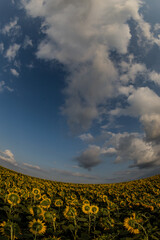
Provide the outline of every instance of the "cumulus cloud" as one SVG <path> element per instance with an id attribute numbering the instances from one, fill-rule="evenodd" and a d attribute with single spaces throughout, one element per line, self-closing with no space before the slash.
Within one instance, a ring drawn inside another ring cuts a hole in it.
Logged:
<path id="1" fill-rule="evenodd" d="M 157 71 L 153 71 L 149 73 L 150 80 L 152 80 L 156 85 L 160 85 L 160 73 L 155 72 Z"/>
<path id="2" fill-rule="evenodd" d="M 147 141 L 156 141 L 160 142 L 160 114 L 153 113 L 155 114 L 146 114 L 141 116 L 140 121 L 142 122 L 146 136 Z"/>
<path id="3" fill-rule="evenodd" d="M 14 158 L 14 154 L 8 149 L 6 150 L 3 152 L 4 151 L 0 151 L 0 160 L 3 161 L 10 163 L 16 166 L 17 166 L 17 163 L 15 159 Z"/>
<path id="4" fill-rule="evenodd" d="M 116 149 L 112 147 L 107 148 L 98 146 L 96 145 L 88 145 L 90 146 L 79 155 L 80 156 L 75 157 L 75 160 L 78 162 L 79 166 L 85 169 L 91 170 L 92 168 L 97 166 L 98 165 L 102 163 L 102 159 L 100 159 L 104 156 L 112 156 L 116 154 Z"/>
<path id="5" fill-rule="evenodd" d="M 139 63 L 133 63 L 127 66 L 127 74 L 124 73 L 121 77 L 121 83 L 118 80 L 118 72 L 114 64 L 109 57 L 110 50 L 115 50 L 121 54 L 127 54 L 131 38 L 130 26 L 128 20 L 133 19 L 138 25 L 146 39 L 153 39 L 151 29 L 144 20 L 142 14 L 139 13 L 139 10 L 142 5 L 142 1 L 127 0 L 117 1 L 119 0 L 107 1 L 103 0 L 97 4 L 97 1 L 84 0 L 80 2 L 78 0 L 74 1 L 57 0 L 55 1 L 39 1 L 32 0 L 28 1 L 22 1 L 24 7 L 29 15 L 33 17 L 42 17 L 42 31 L 47 35 L 40 43 L 36 54 L 38 58 L 49 60 L 55 59 L 68 66 L 70 74 L 67 81 L 67 86 L 64 91 L 66 98 L 65 105 L 61 108 L 62 114 L 68 117 L 68 122 L 72 129 L 76 126 L 85 131 L 90 127 L 94 119 L 99 119 L 102 113 L 100 106 L 106 103 L 107 99 L 114 95 L 119 94 L 118 89 L 122 83 L 130 81 L 134 82 L 137 75 L 142 73 L 147 70 L 144 65 Z"/>
<path id="6" fill-rule="evenodd" d="M 14 44 L 9 46 L 8 50 L 6 52 L 5 57 L 8 58 L 9 61 L 14 60 L 20 48 L 20 44 L 18 44 L 14 43 Z"/>
<path id="7" fill-rule="evenodd" d="M 94 145 L 90 145 L 88 149 L 87 149 L 74 159 L 77 161 L 78 161 L 79 166 L 86 169 L 91 170 L 91 168 L 92 168 L 100 164 L 103 161 L 100 158 L 100 156 L 101 150 L 99 146 Z"/>
<path id="8" fill-rule="evenodd" d="M 128 61 L 123 61 L 119 64 L 121 72 L 120 81 L 121 79 L 122 84 L 135 83 L 136 77 L 142 75 L 143 77 L 147 76 L 148 72 L 147 68 L 146 68 L 145 64 L 135 62 L 134 56 L 133 55 L 129 55 L 128 57 Z"/>
<path id="9" fill-rule="evenodd" d="M 17 77 L 19 76 L 19 74 L 16 69 L 11 68 L 10 70 L 13 75 Z"/>
<path id="10" fill-rule="evenodd" d="M 111 138 L 108 143 L 108 144 L 112 144 L 112 146 L 115 150 L 116 158 L 115 163 L 118 163 L 131 161 L 133 162 L 130 166 L 130 167 L 147 168 L 155 167 L 160 165 L 160 154 L 159 145 L 156 145 L 151 142 L 146 142 L 144 137 L 137 133 L 129 133 L 125 132 L 125 133 L 114 134 L 113 133 Z"/>
<path id="11" fill-rule="evenodd" d="M 140 117 L 145 114 L 147 114 L 160 113 L 160 98 L 154 91 L 147 87 L 139 87 L 141 88 L 134 89 L 130 95 L 128 97 L 127 102 L 129 105 L 129 106 L 123 109 L 122 108 L 118 108 L 113 110 L 111 110 L 111 114 L 114 115 L 126 115 L 136 117 Z"/>

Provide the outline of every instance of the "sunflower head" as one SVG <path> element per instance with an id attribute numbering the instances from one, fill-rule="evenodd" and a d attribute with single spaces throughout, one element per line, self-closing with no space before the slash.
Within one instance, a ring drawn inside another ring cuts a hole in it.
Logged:
<path id="1" fill-rule="evenodd" d="M 82 203 L 83 205 L 86 204 L 90 205 L 90 204 L 89 200 L 86 199 L 82 201 L 84 202 Z"/>
<path id="2" fill-rule="evenodd" d="M 47 211 L 45 212 L 44 212 L 43 216 L 45 221 L 49 222 L 54 221 L 56 221 L 56 213 L 54 212 Z"/>
<path id="3" fill-rule="evenodd" d="M 135 234 L 139 234 L 140 232 L 138 228 L 137 227 L 137 222 L 135 218 L 134 219 L 134 215 L 132 219 L 132 217 L 128 218 L 127 217 L 124 221 L 124 227 L 130 232 Z"/>
<path id="4" fill-rule="evenodd" d="M 43 208 L 39 205 L 35 206 L 33 206 L 29 208 L 30 213 L 34 216 L 39 216 L 44 214 L 44 212 Z"/>
<path id="5" fill-rule="evenodd" d="M 46 230 L 46 227 L 44 223 L 39 219 L 38 220 L 34 219 L 32 220 L 34 221 L 29 222 L 30 233 L 31 232 L 34 234 L 39 234 L 37 235 L 44 234 Z"/>
<path id="6" fill-rule="evenodd" d="M 63 205 L 63 201 L 60 199 L 56 199 L 54 205 L 57 207 L 61 207 Z"/>
<path id="7" fill-rule="evenodd" d="M 32 192 L 35 196 L 36 195 L 40 194 L 40 189 L 36 188 L 33 188 Z"/>
<path id="8" fill-rule="evenodd" d="M 95 215 L 96 214 L 99 212 L 99 207 L 95 205 L 91 205 L 90 208 L 90 213 Z"/>
<path id="9" fill-rule="evenodd" d="M 107 195 L 103 195 L 102 197 L 104 202 L 107 202 L 108 200 L 108 199 Z"/>
<path id="10" fill-rule="evenodd" d="M 89 204 L 86 204 L 82 205 L 82 210 L 85 214 L 89 214 L 90 212 L 90 205 Z"/>
<path id="11" fill-rule="evenodd" d="M 14 206 L 20 203 L 20 198 L 18 194 L 16 193 L 9 193 L 7 197 L 7 199 L 8 203 L 12 205 L 13 206 Z"/>
<path id="12" fill-rule="evenodd" d="M 64 212 L 64 215 L 66 219 L 71 220 L 75 219 L 76 215 L 77 217 L 77 212 L 75 208 L 70 206 L 66 206 L 66 208 Z"/>
<path id="13" fill-rule="evenodd" d="M 44 209 L 48 209 L 50 207 L 51 203 L 51 199 L 47 198 L 43 199 L 40 203 L 40 204 Z"/>

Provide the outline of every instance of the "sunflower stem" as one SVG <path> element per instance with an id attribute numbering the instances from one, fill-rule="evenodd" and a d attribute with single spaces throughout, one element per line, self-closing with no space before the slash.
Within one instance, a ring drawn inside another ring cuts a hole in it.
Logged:
<path id="1" fill-rule="evenodd" d="M 15 240 L 13 238 L 13 226 L 11 222 L 11 240 Z"/>
<path id="2" fill-rule="evenodd" d="M 136 222 L 136 224 L 140 226 L 143 230 L 146 236 L 146 240 L 148 240 L 148 234 L 146 232 L 145 228 L 140 224 Z"/>

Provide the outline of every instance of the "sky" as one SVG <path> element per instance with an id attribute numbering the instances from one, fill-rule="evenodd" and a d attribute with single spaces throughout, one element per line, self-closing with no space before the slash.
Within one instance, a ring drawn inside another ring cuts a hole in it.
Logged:
<path id="1" fill-rule="evenodd" d="M 159 0 L 48 0 L 1 0 L 0 5 L 0 165 L 28 175 L 57 181 L 77 183 L 112 183 L 135 180 L 160 173 L 160 17 L 159 13 L 160 5 Z"/>

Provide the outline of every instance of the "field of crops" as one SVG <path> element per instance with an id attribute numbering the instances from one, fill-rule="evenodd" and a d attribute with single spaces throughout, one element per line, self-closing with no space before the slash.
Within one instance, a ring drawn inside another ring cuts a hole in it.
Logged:
<path id="1" fill-rule="evenodd" d="M 25 240 L 49 240 L 53 239 L 66 240 L 109 240 L 113 239 L 118 240 L 145 239 L 151 240 L 153 239 L 160 240 L 160 175 L 144 179 L 124 183 L 108 184 L 73 184 L 57 182 L 35 178 L 28 176 L 0 167 L 0 240 L 14 239 Z"/>

